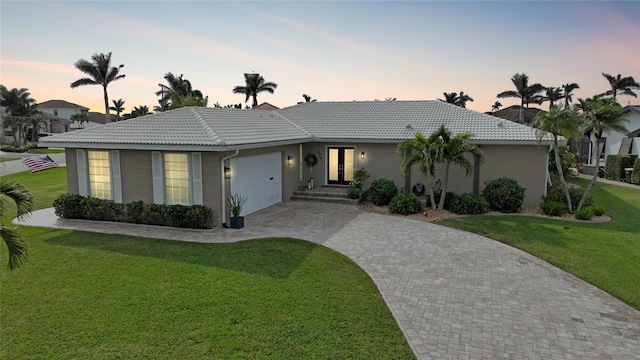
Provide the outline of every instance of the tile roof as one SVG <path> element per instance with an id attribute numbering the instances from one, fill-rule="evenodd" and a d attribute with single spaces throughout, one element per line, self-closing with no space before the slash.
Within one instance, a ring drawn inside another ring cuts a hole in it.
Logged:
<path id="1" fill-rule="evenodd" d="M 188 107 L 154 114 L 119 122 L 47 137 L 43 142 L 54 143 L 58 146 L 76 144 L 103 144 L 199 146 L 245 146 L 296 141 L 348 140 L 355 141 L 395 142 L 414 137 L 417 132 L 429 134 L 443 124 L 454 133 L 469 132 L 474 133 L 473 140 L 478 143 L 531 143 L 536 141 L 536 130 L 527 126 L 439 101 L 428 101 L 318 102 L 303 103 L 276 111 L 230 109 L 197 107 Z M 552 140 L 549 135 L 542 140 Z"/>
<path id="2" fill-rule="evenodd" d="M 220 146 L 233 146 L 284 141 L 309 139 L 310 135 L 302 129 L 270 111 L 229 109 L 197 107 L 186 107 L 86 129 L 69 132 L 53 136 L 45 141 L 51 143 L 116 144 L 165 145 Z"/>
<path id="3" fill-rule="evenodd" d="M 56 109 L 65 108 L 71 108 L 75 109 L 78 108 L 86 110 L 89 110 L 89 108 L 79 105 L 62 100 L 50 100 L 38 104 L 38 107 L 47 109 L 48 108 L 58 108 Z"/>
<path id="4" fill-rule="evenodd" d="M 265 102 L 262 103 L 251 109 L 256 110 L 277 110 L 281 109 L 269 103 Z"/>
<path id="5" fill-rule="evenodd" d="M 536 130 L 531 127 L 436 100 L 427 101 L 377 101 L 355 102 L 323 102 L 303 103 L 276 111 L 280 114 L 310 132 L 315 138 L 330 139 L 375 140 L 401 140 L 412 138 L 417 133 L 429 134 L 443 124 L 454 133 L 471 132 L 475 141 L 536 141 Z"/>

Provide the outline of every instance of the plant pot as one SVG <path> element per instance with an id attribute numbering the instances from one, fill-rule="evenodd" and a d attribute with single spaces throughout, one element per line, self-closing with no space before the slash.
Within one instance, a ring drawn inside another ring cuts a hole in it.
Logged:
<path id="1" fill-rule="evenodd" d="M 240 229 L 244 227 L 244 217 L 239 217 L 235 218 L 231 218 L 230 221 L 230 227 L 236 229 Z"/>

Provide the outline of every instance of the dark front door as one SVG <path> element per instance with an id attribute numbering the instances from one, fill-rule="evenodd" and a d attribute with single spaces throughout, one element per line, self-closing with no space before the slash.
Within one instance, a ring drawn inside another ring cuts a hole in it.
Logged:
<path id="1" fill-rule="evenodd" d="M 327 184 L 346 185 L 353 181 L 354 172 L 355 150 L 354 148 L 340 147 L 328 147 L 328 159 L 327 163 L 328 165 L 327 174 L 328 172 Z"/>

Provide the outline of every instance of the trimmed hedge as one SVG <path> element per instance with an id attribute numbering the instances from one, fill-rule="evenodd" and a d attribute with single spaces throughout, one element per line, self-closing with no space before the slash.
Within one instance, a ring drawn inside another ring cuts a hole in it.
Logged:
<path id="1" fill-rule="evenodd" d="M 398 194 L 398 189 L 394 182 L 388 179 L 381 178 L 373 181 L 369 188 L 369 196 L 375 205 L 380 206 L 388 205 L 393 198 Z"/>
<path id="2" fill-rule="evenodd" d="M 635 155 L 608 155 L 605 164 L 605 178 L 611 180 L 618 181 L 625 178 L 624 168 L 634 167 L 634 163 L 638 157 Z"/>
<path id="3" fill-rule="evenodd" d="M 560 184 L 556 184 L 547 188 L 547 195 L 542 197 L 544 203 L 552 201 L 560 202 L 568 206 L 564 193 Z M 571 186 L 568 188 L 573 208 L 576 209 L 581 199 L 585 189 Z M 593 204 L 593 198 L 589 195 L 585 200 L 583 206 L 589 206 Z"/>
<path id="4" fill-rule="evenodd" d="M 390 212 L 393 213 L 404 215 L 420 213 L 424 210 L 422 203 L 414 194 L 410 193 L 403 193 L 396 196 L 391 200 L 389 208 Z"/>
<path id="5" fill-rule="evenodd" d="M 186 206 L 180 205 L 172 205 L 150 204 L 138 201 L 127 204 L 119 204 L 109 200 L 83 196 L 75 194 L 61 194 L 54 201 L 55 214 L 62 218 L 121 222 L 200 229 L 209 229 L 213 227 L 211 208 L 199 205 Z"/>
<path id="6" fill-rule="evenodd" d="M 631 182 L 636 184 L 640 184 L 640 158 L 637 158 L 634 163 L 631 178 Z"/>
<path id="7" fill-rule="evenodd" d="M 503 177 L 485 182 L 485 188 L 482 192 L 482 196 L 486 199 L 491 209 L 506 213 L 515 213 L 520 211 L 524 200 L 525 188 L 519 185 L 516 179 L 511 178 Z"/>
<path id="8" fill-rule="evenodd" d="M 451 201 L 449 210 L 455 214 L 464 215 L 468 215 L 483 214 L 488 212 L 488 205 L 485 199 L 478 195 L 470 193 L 462 193 L 464 194 L 455 195 Z M 446 199 L 445 197 L 445 203 L 447 202 L 448 194 Z"/>

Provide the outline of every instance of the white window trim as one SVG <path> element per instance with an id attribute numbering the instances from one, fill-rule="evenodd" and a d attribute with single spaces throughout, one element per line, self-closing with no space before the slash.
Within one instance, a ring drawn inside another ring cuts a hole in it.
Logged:
<path id="1" fill-rule="evenodd" d="M 122 195 L 121 172 L 119 150 L 110 150 L 109 155 L 111 197 L 107 199 L 119 203 L 123 203 Z M 79 195 L 90 197 L 91 195 L 89 174 L 88 153 L 90 151 L 103 151 L 105 150 L 81 149 L 76 149 L 76 153 L 78 176 Z"/>
<path id="2" fill-rule="evenodd" d="M 170 151 L 164 152 L 156 151 L 152 151 L 152 166 L 153 188 L 154 203 L 158 204 L 177 205 L 203 205 L 202 167 L 202 158 L 201 153 L 193 152 L 195 153 L 175 152 Z M 187 154 L 189 181 L 190 204 L 178 203 L 168 203 L 166 200 L 166 187 L 164 161 L 164 154 Z"/>

